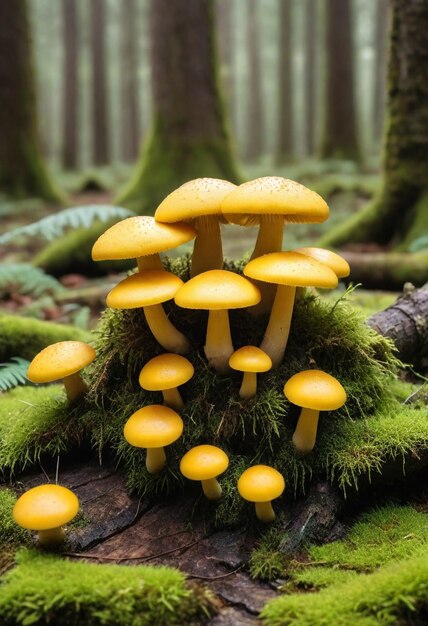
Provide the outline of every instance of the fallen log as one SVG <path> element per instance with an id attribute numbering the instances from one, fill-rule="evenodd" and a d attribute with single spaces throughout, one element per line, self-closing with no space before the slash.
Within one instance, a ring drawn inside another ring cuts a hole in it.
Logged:
<path id="1" fill-rule="evenodd" d="M 406 282 L 410 281 L 417 286 L 421 286 L 428 281 L 428 251 L 424 250 L 415 253 L 383 252 L 364 252 L 342 251 L 341 255 L 346 259 L 352 268 L 350 278 L 355 283 L 362 283 L 364 288 L 372 289 L 401 290 Z"/>

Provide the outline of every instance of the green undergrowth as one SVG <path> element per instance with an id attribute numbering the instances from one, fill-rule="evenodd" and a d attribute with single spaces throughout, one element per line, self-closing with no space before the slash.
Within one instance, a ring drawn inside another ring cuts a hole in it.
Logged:
<path id="1" fill-rule="evenodd" d="M 32 550 L 21 550 L 17 555 L 17 565 L 3 577 L 0 587 L 0 612 L 2 626 L 17 626 L 63 624 L 70 626 L 151 626 L 155 624 L 161 626 L 196 623 L 208 616 L 211 611 L 209 596 L 203 590 L 187 585 L 183 573 L 168 567 L 103 565 L 74 562 L 52 555 L 38 553 Z"/>
<path id="2" fill-rule="evenodd" d="M 0 487 L 0 575 L 10 567 L 13 562 L 15 552 L 19 545 L 25 543 L 28 537 L 27 532 L 15 524 L 13 520 L 12 513 L 16 500 L 16 495 L 10 490 L 4 487 Z"/>

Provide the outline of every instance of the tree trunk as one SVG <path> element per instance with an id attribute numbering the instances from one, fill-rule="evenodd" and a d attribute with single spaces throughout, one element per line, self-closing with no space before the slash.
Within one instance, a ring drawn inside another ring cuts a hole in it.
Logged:
<path id="1" fill-rule="evenodd" d="M 235 84 L 234 49 L 234 33 L 233 10 L 232 0 L 217 0 L 215 5 L 216 9 L 218 41 L 221 80 L 227 106 L 228 115 L 227 117 L 230 122 L 232 132 L 235 133 L 237 128 L 237 120 Z"/>
<path id="2" fill-rule="evenodd" d="M 316 79 L 317 73 L 317 30 L 316 26 L 317 22 L 316 0 L 306 0 L 305 25 L 305 110 L 305 135 L 306 151 L 307 155 L 313 155 L 316 151 L 316 113 L 317 91 Z"/>
<path id="3" fill-rule="evenodd" d="M 358 146 L 356 130 L 356 120 L 354 96 L 354 66 L 351 0 L 327 0 L 326 7 L 327 11 L 326 40 L 327 68 L 326 103 L 324 134 L 322 144 L 322 157 L 327 158 L 333 158 L 359 160 L 360 156 Z"/>
<path id="4" fill-rule="evenodd" d="M 65 48 L 64 55 L 64 75 L 63 98 L 64 121 L 63 138 L 62 162 L 65 169 L 76 169 L 78 164 L 78 106 L 79 100 L 78 77 L 78 34 L 77 11 L 77 4 L 75 0 L 63 0 L 62 5 L 63 23 Z"/>
<path id="5" fill-rule="evenodd" d="M 126 162 L 132 162 L 137 158 L 140 133 L 139 120 L 139 109 L 137 63 L 137 43 L 138 39 L 137 24 L 137 13 L 136 0 L 122 0 L 121 51 L 121 127 L 121 149 L 122 159 Z"/>
<path id="6" fill-rule="evenodd" d="M 59 200 L 60 196 L 49 177 L 42 157 L 37 123 L 35 85 L 32 61 L 32 50 L 26 0 L 0 0 L 0 98 L 1 102 L 0 117 L 0 192 L 15 197 L 35 196 L 47 200 Z"/>
<path id="7" fill-rule="evenodd" d="M 213 0 L 151 0 L 152 87 L 153 91 L 153 125 L 132 181 L 119 198 L 119 202 L 143 214 L 152 214 L 162 199 L 175 188 L 192 178 L 208 176 L 222 178 L 238 182 L 239 176 L 232 152 L 225 124 L 218 84 L 214 45 L 213 18 Z"/>
<path id="8" fill-rule="evenodd" d="M 374 36 L 375 62 L 373 77 L 374 81 L 373 90 L 373 140 L 378 144 L 382 136 L 385 115 L 386 103 L 386 86 L 387 64 L 388 6 L 388 0 L 377 0 Z"/>
<path id="9" fill-rule="evenodd" d="M 428 2 L 419 0 L 392 0 L 392 18 L 390 52 L 388 75 L 388 105 L 383 166 L 383 179 L 381 189 L 372 203 L 351 219 L 322 240 L 328 245 L 339 246 L 351 242 L 362 242 L 371 241 L 405 251 L 409 250 L 413 241 L 428 231 L 428 7 Z"/>
<path id="10" fill-rule="evenodd" d="M 291 0 L 279 0 L 279 74 L 278 78 L 279 92 L 279 122 L 278 135 L 277 162 L 281 164 L 290 160 L 292 156 L 293 146 L 293 140 L 292 131 L 293 127 L 292 112 L 292 56 L 291 33 Z"/>
<path id="11" fill-rule="evenodd" d="M 247 161 L 255 161 L 261 157 L 263 150 L 263 112 L 260 57 L 259 28 L 257 12 L 257 0 L 248 0 L 247 5 L 247 35 L 248 73 L 246 101 L 247 110 L 246 129 L 246 135 L 247 139 L 245 149 L 245 157 Z"/>
<path id="12" fill-rule="evenodd" d="M 105 40 L 106 22 L 106 4 L 105 0 L 90 0 L 91 44 L 92 82 L 92 105 L 93 161 L 95 165 L 102 165 L 109 162 L 109 146 L 108 101 Z"/>

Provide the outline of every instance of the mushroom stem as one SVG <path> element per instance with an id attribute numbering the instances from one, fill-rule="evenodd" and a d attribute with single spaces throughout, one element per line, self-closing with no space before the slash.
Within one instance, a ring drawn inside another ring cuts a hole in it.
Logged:
<path id="1" fill-rule="evenodd" d="M 86 393 L 88 389 L 86 384 L 82 378 L 79 372 L 71 375 L 64 378 L 63 381 L 67 396 L 70 402 L 74 401 Z"/>
<path id="2" fill-rule="evenodd" d="M 292 439 L 294 445 L 297 450 L 303 454 L 310 453 L 315 446 L 319 414 L 318 410 L 306 408 L 302 408 Z"/>
<path id="3" fill-rule="evenodd" d="M 272 367 L 275 368 L 281 364 L 284 354 L 288 339 L 293 311 L 296 288 L 291 286 L 282 285 L 278 285 L 277 290 L 270 317 L 260 348 L 266 352 L 270 357 L 272 361 Z"/>
<path id="4" fill-rule="evenodd" d="M 164 404 L 176 410 L 180 410 L 184 407 L 184 403 L 181 395 L 176 386 L 174 388 L 162 390 L 163 397 L 164 401 Z"/>
<path id="5" fill-rule="evenodd" d="M 148 448 L 146 458 L 146 465 L 147 471 L 151 474 L 155 474 L 161 472 L 164 468 L 166 464 L 166 457 L 165 452 L 163 446 L 158 448 Z"/>
<path id="6" fill-rule="evenodd" d="M 223 268 L 223 253 L 220 226 L 218 216 L 212 215 L 199 217 L 195 219 L 195 227 L 197 234 L 194 244 L 191 266 L 191 275 L 192 277 L 209 270 Z"/>
<path id="7" fill-rule="evenodd" d="M 212 479 L 202 480 L 201 482 L 203 491 L 208 500 L 220 500 L 222 493 L 222 489 L 220 484 L 216 478 L 210 478 Z"/>
<path id="8" fill-rule="evenodd" d="M 143 270 L 152 269 L 159 269 L 163 270 L 165 269 L 159 254 L 151 254 L 153 255 L 142 256 L 137 258 L 137 264 L 139 273 Z"/>
<path id="9" fill-rule="evenodd" d="M 214 368 L 218 372 L 224 374 L 230 372 L 229 359 L 234 351 L 230 330 L 228 310 L 223 308 L 222 310 L 210 310 L 208 320 L 206 338 L 206 343 L 204 347 L 204 351 L 210 367 Z"/>
<path id="10" fill-rule="evenodd" d="M 181 354 L 187 353 L 189 349 L 189 343 L 185 336 L 179 331 L 175 327 L 170 321 L 165 312 L 161 304 L 150 305 L 143 308 L 147 323 L 151 331 L 155 338 L 166 351 Z"/>
<path id="11" fill-rule="evenodd" d="M 282 246 L 284 227 L 284 220 L 283 216 L 268 215 L 264 216 L 261 216 L 259 230 L 255 246 L 252 254 L 250 260 L 261 256 L 268 253 L 279 252 L 282 250 Z"/>
<path id="12" fill-rule="evenodd" d="M 275 518 L 275 513 L 273 509 L 271 501 L 266 502 L 255 502 L 255 508 L 256 514 L 259 520 L 265 523 L 272 522 Z"/>
<path id="13" fill-rule="evenodd" d="M 62 526 L 55 528 L 46 530 L 42 530 L 38 531 L 39 543 L 44 546 L 56 545 L 62 543 L 65 539 L 65 532 Z"/>
<path id="14" fill-rule="evenodd" d="M 253 397 L 256 395 L 257 387 L 257 372 L 244 372 L 243 378 L 239 393 L 239 396 L 243 399 L 248 399 Z"/>

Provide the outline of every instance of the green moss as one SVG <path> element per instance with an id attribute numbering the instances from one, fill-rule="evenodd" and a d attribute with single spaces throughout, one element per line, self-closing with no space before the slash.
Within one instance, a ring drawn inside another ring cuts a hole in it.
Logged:
<path id="1" fill-rule="evenodd" d="M 5 547 L 6 544 L 16 544 L 25 541 L 26 535 L 25 531 L 15 524 L 12 517 L 12 513 L 16 500 L 16 496 L 11 490 L 4 488 L 0 488 L 0 549 Z"/>
<path id="2" fill-rule="evenodd" d="M 80 340 L 86 342 L 90 340 L 90 336 L 87 332 L 72 326 L 63 325 L 12 315 L 7 315 L 0 312 L 0 361 L 6 361 L 15 356 L 19 356 L 30 360 L 43 348 L 55 342 L 67 340 Z"/>
<path id="3" fill-rule="evenodd" d="M 284 554 L 280 549 L 280 544 L 285 538 L 285 534 L 282 527 L 281 519 L 277 518 L 267 531 L 263 533 L 258 544 L 251 554 L 248 566 L 251 577 L 257 579 L 270 581 L 284 576 L 288 568 L 288 560 Z"/>
<path id="4" fill-rule="evenodd" d="M 108 625 L 123 626 L 182 625 L 206 618 L 210 612 L 208 596 L 189 587 L 186 583 L 184 575 L 168 567 L 101 565 L 67 561 L 56 556 L 37 553 L 33 551 L 23 550 L 17 554 L 17 566 L 3 577 L 0 589 L 0 611 L 3 626 L 62 624 L 73 626 L 95 626 Z"/>

